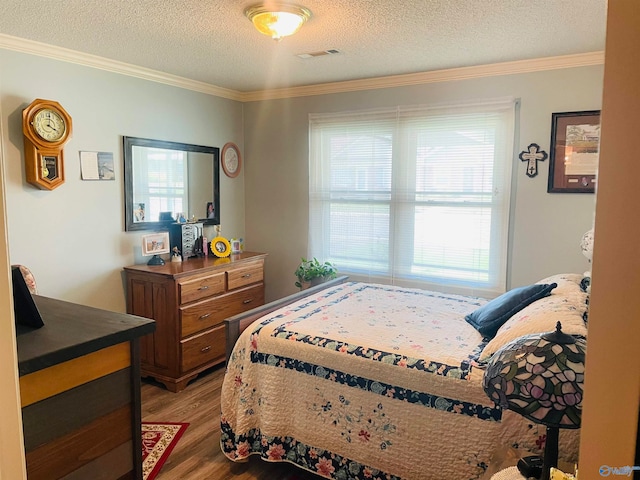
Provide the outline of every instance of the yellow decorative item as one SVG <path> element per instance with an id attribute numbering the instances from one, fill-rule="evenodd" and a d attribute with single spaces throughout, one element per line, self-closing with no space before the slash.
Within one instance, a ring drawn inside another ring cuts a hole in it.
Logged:
<path id="1" fill-rule="evenodd" d="M 231 247 L 229 242 L 225 237 L 217 236 L 211 241 L 210 246 L 212 252 L 215 256 L 220 257 L 228 257 L 231 252 Z"/>
<path id="2" fill-rule="evenodd" d="M 577 470 L 576 468 L 575 475 L 565 473 L 560 470 L 556 468 L 552 467 L 550 470 L 550 480 L 577 480 Z"/>

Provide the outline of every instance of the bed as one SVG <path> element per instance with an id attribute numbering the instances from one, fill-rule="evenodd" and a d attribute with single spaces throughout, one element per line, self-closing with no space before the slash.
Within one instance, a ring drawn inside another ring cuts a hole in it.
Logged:
<path id="1" fill-rule="evenodd" d="M 229 318 L 227 328 L 234 348 L 230 351 L 221 394 L 221 449 L 231 461 L 244 461 L 251 455 L 258 455 L 267 461 L 287 461 L 323 477 L 335 479 L 477 480 L 483 477 L 492 458 L 511 447 L 539 454 L 544 442 L 545 429 L 512 412 L 499 410 L 482 390 L 483 364 L 496 351 L 523 334 L 554 330 L 556 320 L 562 320 L 564 332 L 585 337 L 588 296 L 581 287 L 582 275 L 564 274 L 545 278 L 534 285 L 555 285 L 550 292 L 502 315 L 501 324 L 493 335 L 482 335 L 466 316 L 486 310 L 498 301 L 394 286 L 349 282 L 345 278 L 277 302 L 249 315 Z M 569 461 L 578 459 L 578 431 L 561 431 L 561 457 Z"/>

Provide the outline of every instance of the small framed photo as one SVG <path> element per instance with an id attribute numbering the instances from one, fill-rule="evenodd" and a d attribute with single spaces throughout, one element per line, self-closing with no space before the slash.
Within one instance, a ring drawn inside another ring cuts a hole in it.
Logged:
<path id="1" fill-rule="evenodd" d="M 600 128 L 600 110 L 589 111 L 552 113 L 551 140 L 549 174 L 547 192 L 552 193 L 594 193 L 595 191 L 599 154 Z"/>
<path id="2" fill-rule="evenodd" d="M 169 253 L 170 249 L 169 244 L 169 233 L 166 232 L 151 234 L 142 236 L 142 255 L 145 256 L 157 255 Z"/>
<path id="3" fill-rule="evenodd" d="M 224 258 L 229 256 L 231 252 L 231 247 L 230 243 L 225 237 L 217 236 L 212 240 L 210 244 L 211 250 L 214 255 L 218 257 Z"/>
<path id="4" fill-rule="evenodd" d="M 231 248 L 231 253 L 236 254 L 241 253 L 242 251 L 242 243 L 241 239 L 237 239 L 233 238 L 230 240 Z"/>
<path id="5" fill-rule="evenodd" d="M 215 210 L 214 203 L 212 202 L 207 202 L 206 205 L 206 218 L 209 219 L 214 219 L 215 217 Z"/>

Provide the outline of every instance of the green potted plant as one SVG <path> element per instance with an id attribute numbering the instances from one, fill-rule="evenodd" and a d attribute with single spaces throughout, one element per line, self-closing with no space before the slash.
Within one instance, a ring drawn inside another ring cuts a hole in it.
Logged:
<path id="1" fill-rule="evenodd" d="M 295 285 L 302 290 L 311 286 L 319 284 L 336 277 L 337 273 L 336 267 L 329 262 L 322 263 L 315 257 L 312 259 L 308 259 L 302 258 L 300 264 L 296 270 L 295 275 L 297 278 Z"/>

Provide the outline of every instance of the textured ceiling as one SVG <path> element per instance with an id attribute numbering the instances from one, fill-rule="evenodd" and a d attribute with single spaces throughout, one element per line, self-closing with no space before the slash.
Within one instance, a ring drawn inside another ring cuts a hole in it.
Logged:
<path id="1" fill-rule="evenodd" d="M 312 19 L 295 35 L 278 42 L 258 33 L 243 14 L 244 7 L 256 3 L 250 0 L 0 0 L 0 34 L 19 37 L 127 63 L 242 92 L 300 86 L 539 58 L 600 51 L 604 50 L 606 14 L 606 0 L 299 0 L 314 13 Z M 336 48 L 341 54 L 302 59 L 296 55 Z"/>

